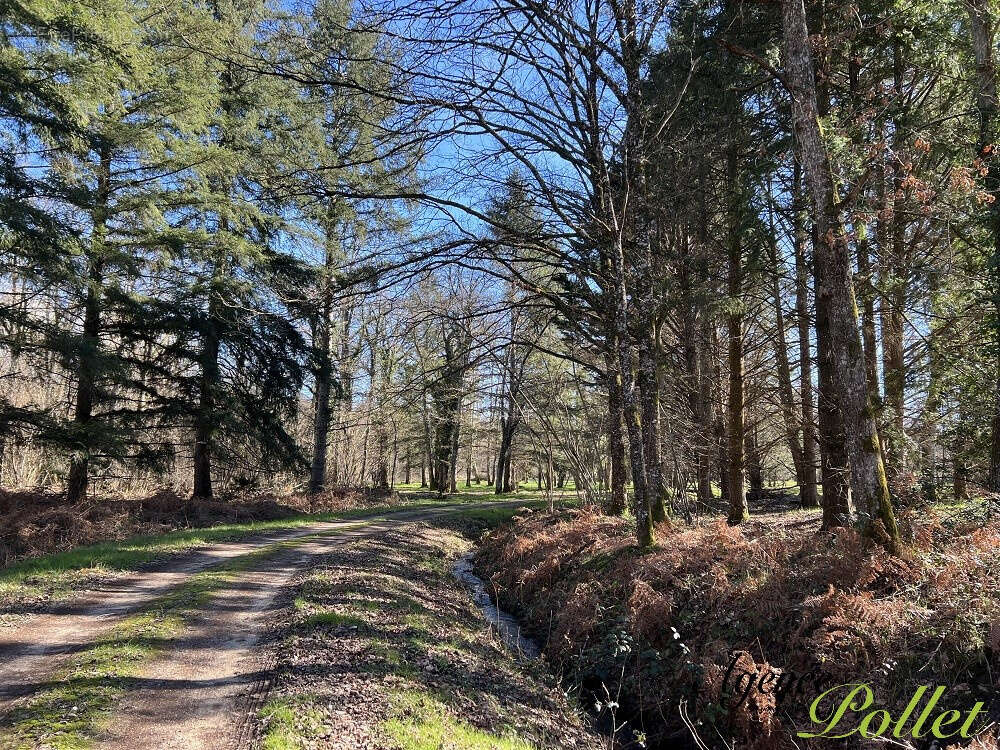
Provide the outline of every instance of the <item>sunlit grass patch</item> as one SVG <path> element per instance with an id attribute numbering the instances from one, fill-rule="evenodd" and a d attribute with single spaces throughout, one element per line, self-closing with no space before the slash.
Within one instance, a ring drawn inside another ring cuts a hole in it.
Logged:
<path id="1" fill-rule="evenodd" d="M 447 560 L 442 556 L 425 556 L 417 561 L 417 568 L 432 574 L 441 576 L 447 574 Z"/>
<path id="2" fill-rule="evenodd" d="M 445 704 L 427 692 L 411 690 L 393 693 L 392 700 L 394 717 L 383 723 L 383 730 L 404 750 L 438 750 L 443 747 L 454 747 L 466 750 L 533 750 L 534 745 L 519 738 L 512 732 L 502 735 L 486 732 L 464 722 L 450 714 Z"/>
<path id="3" fill-rule="evenodd" d="M 312 696 L 299 696 L 292 699 L 282 699 L 269 702 L 261 711 L 260 715 L 266 727 L 262 741 L 262 750 L 301 750 L 307 747 L 310 740 L 316 733 L 316 729 L 321 725 L 322 719 L 320 712 L 311 706 Z"/>

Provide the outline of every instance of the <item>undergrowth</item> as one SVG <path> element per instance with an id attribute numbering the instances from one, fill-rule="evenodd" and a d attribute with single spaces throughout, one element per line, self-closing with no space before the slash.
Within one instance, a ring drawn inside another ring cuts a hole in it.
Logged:
<path id="1" fill-rule="evenodd" d="M 635 550 L 630 522 L 585 511 L 535 515 L 486 538 L 478 559 L 508 608 L 521 613 L 545 641 L 548 659 L 590 698 L 591 703 L 645 735 L 653 748 L 694 746 L 694 735 L 707 746 L 773 749 L 839 746 L 829 739 L 803 740 L 794 731 L 812 727 L 806 710 L 815 696 L 806 688 L 779 701 L 756 690 L 738 708 L 722 685 L 727 667 L 737 658 L 735 673 L 776 669 L 788 674 L 821 677 L 824 684 L 867 683 L 880 706 L 899 713 L 921 684 L 946 685 L 942 707 L 968 710 L 976 701 L 995 702 L 1000 648 L 1000 518 L 945 522 L 934 511 L 904 517 L 908 554 L 894 558 L 878 548 L 867 548 L 853 529 L 819 533 L 817 517 L 796 513 L 731 528 L 721 521 L 692 526 L 663 524 L 658 530 L 659 547 L 643 555 Z M 979 738 L 980 747 L 995 747 L 995 727 Z"/>

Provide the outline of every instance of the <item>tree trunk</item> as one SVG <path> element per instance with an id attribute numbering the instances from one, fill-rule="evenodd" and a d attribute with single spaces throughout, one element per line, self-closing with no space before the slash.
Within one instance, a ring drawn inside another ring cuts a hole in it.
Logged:
<path id="1" fill-rule="evenodd" d="M 887 466 L 896 476 L 905 466 L 904 403 L 905 399 L 904 312 L 908 295 L 909 262 L 906 250 L 906 220 L 908 208 L 904 188 L 905 171 L 901 160 L 897 158 L 892 160 L 893 174 L 893 197 L 891 235 L 891 252 L 882 254 L 888 256 L 884 267 L 887 272 L 882 284 L 884 296 L 881 307 L 883 348 L 883 375 L 885 386 L 885 404 L 888 409 L 889 436 L 885 448 Z M 903 100 L 903 63 L 901 42 L 897 36 L 893 44 L 893 62 L 894 92 L 898 102 Z M 894 150 L 900 154 L 904 148 L 903 125 L 897 115 L 894 119 Z"/>
<path id="2" fill-rule="evenodd" d="M 313 340 L 313 345 L 316 364 L 314 371 L 315 384 L 314 403 L 313 452 L 309 488 L 310 494 L 317 494 L 325 490 L 326 478 L 329 430 L 331 421 L 331 390 L 333 375 L 330 328 L 333 305 L 333 294 L 329 276 L 332 271 L 333 260 L 331 249 L 331 241 L 328 235 L 327 242 L 326 259 L 320 291 L 321 297 Z"/>
<path id="3" fill-rule="evenodd" d="M 435 478 L 433 452 L 432 433 L 430 425 L 429 409 L 427 402 L 427 396 L 426 391 L 422 395 L 422 415 L 423 437 L 423 455 L 421 465 L 421 487 L 426 487 L 432 491 L 437 490 L 437 484 Z"/>
<path id="4" fill-rule="evenodd" d="M 92 257 L 89 263 L 88 284 L 77 381 L 77 394 L 74 412 L 74 425 L 83 432 L 81 449 L 71 460 L 67 483 L 67 504 L 74 505 L 86 497 L 88 482 L 90 440 L 86 438 L 86 431 L 91 420 L 96 390 L 97 361 L 100 334 L 100 304 L 102 276 L 100 259 Z"/>
<path id="5" fill-rule="evenodd" d="M 847 241 L 840 214 L 831 165 L 820 128 L 809 38 L 803 0 L 782 0 L 782 17 L 786 58 L 786 79 L 792 91 L 793 123 L 814 208 L 818 242 L 815 248 L 815 264 L 817 307 L 823 306 L 828 314 L 829 332 L 825 342 L 832 359 L 831 378 L 837 408 L 842 412 L 849 453 L 852 494 L 860 510 L 862 531 L 891 550 L 899 547 L 899 534 L 889 495 L 882 452 L 867 385 Z"/>
<path id="6" fill-rule="evenodd" d="M 622 411 L 628 439 L 630 466 L 633 485 L 633 506 L 637 527 L 637 542 L 640 548 L 649 547 L 653 541 L 649 502 L 646 489 L 646 476 L 643 435 L 639 421 L 640 408 L 633 375 L 634 357 L 629 338 L 628 311 L 628 296 L 625 279 L 625 262 L 624 249 L 620 236 L 612 240 L 612 256 L 611 271 L 613 290 L 610 310 L 617 365 L 621 376 L 622 388 Z"/>
<path id="7" fill-rule="evenodd" d="M 82 443 L 79 451 L 71 459 L 67 481 L 67 504 L 72 505 L 81 501 L 86 497 L 89 475 L 89 459 L 92 448 L 92 441 L 88 434 L 88 426 L 91 421 L 97 389 L 98 365 L 100 342 L 104 244 L 107 231 L 107 219 L 110 189 L 111 152 L 107 143 L 102 142 L 99 148 L 99 162 L 97 166 L 97 183 L 92 214 L 93 225 L 87 272 L 87 290 L 77 378 L 77 396 L 74 411 L 74 424 L 81 433 Z"/>
<path id="8" fill-rule="evenodd" d="M 700 503 L 709 503 L 713 498 L 711 483 L 711 400 L 710 379 L 707 374 L 706 342 L 699 340 L 699 329 L 696 306 L 690 301 L 685 301 L 683 325 L 684 337 L 683 345 L 686 375 L 688 401 L 692 422 L 696 430 L 695 443 L 692 450 L 697 484 L 696 495 Z M 687 279 L 685 271 L 682 282 L 686 285 Z"/>
<path id="9" fill-rule="evenodd" d="M 641 403 L 641 424 L 643 435 L 643 446 L 646 471 L 646 482 L 652 521 L 658 523 L 666 520 L 666 489 L 663 478 L 660 450 L 659 425 L 659 386 L 655 354 L 656 338 L 655 326 L 651 321 L 642 326 L 647 329 L 642 332 L 638 352 L 638 380 Z"/>
<path id="10" fill-rule="evenodd" d="M 876 293 L 872 278 L 870 251 L 866 225 L 862 223 L 855 223 L 855 234 L 857 238 L 857 264 L 862 287 L 861 306 L 862 339 L 867 383 L 870 392 L 874 394 L 878 392 L 878 368 L 877 364 L 878 350 L 876 335 L 874 300 Z"/>
<path id="11" fill-rule="evenodd" d="M 961 454 L 956 453 L 953 457 L 953 496 L 956 501 L 967 500 L 969 496 L 967 486 L 968 468 L 964 458 Z"/>
<path id="12" fill-rule="evenodd" d="M 817 451 L 816 416 L 814 406 L 812 379 L 812 362 L 810 342 L 809 299 L 809 282 L 810 270 L 807 255 L 804 199 L 801 182 L 801 168 L 797 159 L 793 169 L 793 232 L 796 272 L 796 321 L 799 344 L 800 394 L 802 421 L 802 458 L 803 480 L 800 490 L 800 499 L 803 507 L 814 508 L 819 506 L 817 472 Z"/>
<path id="13" fill-rule="evenodd" d="M 218 386 L 219 376 L 219 351 L 220 345 L 216 327 L 216 316 L 214 312 L 218 304 L 213 297 L 209 304 L 209 313 L 203 334 L 201 361 L 200 394 L 195 426 L 195 442 L 193 458 L 194 468 L 193 493 L 195 497 L 211 499 L 213 495 L 211 472 L 212 447 L 216 418 L 215 392 Z"/>
<path id="14" fill-rule="evenodd" d="M 989 0 L 967 0 L 976 69 L 977 96 L 976 105 L 979 118 L 979 141 L 977 145 L 977 157 L 987 169 L 983 188 L 994 198 L 987 208 L 986 221 L 992 237 L 991 281 L 994 316 L 1000 321 L 1000 159 L 997 154 L 1000 137 L 998 90 L 994 46 L 994 14 Z M 994 323 L 993 337 L 996 348 L 996 361 L 997 379 L 992 407 L 990 460 L 987 481 L 988 490 L 1000 493 L 1000 324 Z"/>
<path id="15" fill-rule="evenodd" d="M 879 389 L 877 360 L 878 360 L 874 303 L 877 295 L 871 263 L 870 245 L 867 222 L 855 214 L 853 224 L 856 240 L 856 249 L 858 272 L 858 292 L 861 303 L 861 324 L 866 376 L 870 393 L 876 398 Z M 856 106 L 863 106 L 864 98 L 868 92 L 860 92 L 860 57 L 856 57 L 848 62 L 848 71 L 850 92 Z M 857 128 L 858 138 L 854 144 L 861 149 L 864 145 L 861 136 L 864 131 Z M 820 103 L 820 113 L 823 114 L 823 105 Z M 880 185 L 884 185 L 884 181 L 880 181 Z"/>
<path id="16" fill-rule="evenodd" d="M 606 378 L 608 395 L 608 430 L 610 473 L 610 496 L 605 512 L 612 515 L 620 515 L 624 513 L 627 502 L 626 486 L 627 482 L 627 472 L 625 462 L 624 418 L 622 405 L 621 380 L 618 369 L 608 357 Z"/>
<path id="17" fill-rule="evenodd" d="M 551 444 L 547 446 L 546 457 L 546 490 L 550 492 L 553 488 L 553 453 Z"/>
<path id="18" fill-rule="evenodd" d="M 807 483 L 803 458 L 802 447 L 799 438 L 799 421 L 796 416 L 797 412 L 794 400 L 790 365 L 788 356 L 784 314 L 781 303 L 780 274 L 781 268 L 778 264 L 776 248 L 771 245 L 771 261 L 775 271 L 772 284 L 772 296 L 774 301 L 776 334 L 774 345 L 778 374 L 778 393 L 783 419 L 787 444 L 792 458 L 795 475 L 801 499 L 803 491 Z"/>
<path id="19" fill-rule="evenodd" d="M 450 462 L 450 480 L 449 484 L 450 492 L 457 493 L 457 473 L 461 424 L 460 420 L 461 408 L 461 400 L 460 398 L 454 414 L 454 421 L 452 426 Z"/>
<path id="20" fill-rule="evenodd" d="M 516 427 L 513 416 L 509 415 L 501 419 L 501 432 L 496 471 L 495 494 L 499 495 L 510 492 L 510 463 L 513 439 Z"/>
<path id="21" fill-rule="evenodd" d="M 823 503 L 823 517 L 822 528 L 827 529 L 849 525 L 853 515 L 853 509 L 850 485 L 850 471 L 843 422 L 833 393 L 832 370 L 829 343 L 829 318 L 826 305 L 817 298 L 816 317 L 816 329 L 819 358 L 818 364 L 819 376 L 818 410 L 822 473 Z"/>
<path id="22" fill-rule="evenodd" d="M 928 379 L 927 394 L 923 410 L 922 421 L 923 434 L 921 441 L 922 474 L 921 482 L 924 501 L 931 504 L 937 501 L 937 485 L 936 476 L 938 411 L 941 404 L 941 389 L 940 356 L 937 351 L 936 344 L 938 335 L 932 323 L 928 336 Z M 932 274 L 929 286 L 932 310 L 935 306 L 934 299 L 937 293 L 937 285 Z"/>
<path id="23" fill-rule="evenodd" d="M 757 427 L 753 426 L 747 433 L 746 442 L 747 470 L 747 474 L 750 490 L 750 495 L 759 501 L 762 495 L 763 489 L 762 464 L 759 447 Z"/>
<path id="24" fill-rule="evenodd" d="M 728 419 L 728 453 L 729 485 L 728 522 L 733 525 L 742 523 L 749 519 L 745 482 L 745 385 L 742 298 L 743 288 L 742 243 L 742 211 L 738 202 L 742 196 L 731 195 L 728 213 L 729 232 L 728 253 L 728 302 L 731 308 L 727 316 L 728 328 L 728 350 L 729 394 L 727 403 Z M 738 185 L 738 152 L 735 145 L 729 149 L 728 162 L 728 175 L 731 191 Z"/>
<path id="25" fill-rule="evenodd" d="M 730 501 L 730 480 L 727 437 L 721 367 L 722 352 L 717 327 L 713 324 L 711 328 L 714 383 L 717 391 L 716 406 L 714 420 L 714 428 L 718 457 L 720 492 L 720 498 L 728 505 Z"/>

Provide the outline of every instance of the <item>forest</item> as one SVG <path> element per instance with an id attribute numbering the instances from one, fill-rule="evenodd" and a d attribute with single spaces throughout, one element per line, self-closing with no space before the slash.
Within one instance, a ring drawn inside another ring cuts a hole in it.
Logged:
<path id="1" fill-rule="evenodd" d="M 187 733 L 184 747 L 504 748 L 545 747 L 759 748 L 997 745 L 1000 690 L 1000 106 L 995 0 L 0 0 L 0 564 L 0 648 L 8 685 L 42 679 L 30 657 L 32 617 L 56 617 L 46 607 L 110 575 L 144 575 L 167 548 L 77 554 L 81 546 L 216 527 L 196 544 L 234 544 L 221 522 L 318 530 L 360 511 L 416 514 L 321 559 L 368 576 L 381 564 L 412 570 L 471 548 L 488 593 L 540 641 L 545 660 L 590 719 L 552 718 L 581 736 L 497 732 L 532 720 L 516 713 L 470 719 L 440 694 L 392 693 L 381 730 L 344 729 L 325 698 L 305 722 L 295 680 L 239 742 Z M 45 689 L 0 691 L 0 747 L 166 746 L 174 725 L 111 737 L 106 718 L 135 675 L 108 648 Z M 850 712 L 884 708 L 885 723 L 820 721 L 809 689 L 791 709 L 749 676 L 809 673 L 814 667 L 835 685 L 866 685 Z M 919 686 L 947 685 L 964 729 L 904 730 L 887 730 Z M 349 583 L 335 578 L 303 581 L 296 616 L 353 638 L 373 611 L 319 611 L 317 590 Z M 462 533 L 436 527 L 443 508 L 465 507 Z M 387 640 L 364 664 L 405 662 Z M 416 675 L 448 673 L 430 655 L 414 661 Z M 341 648 L 333 636 L 303 651 Z M 289 536 L 274 553 L 292 555 Z"/>

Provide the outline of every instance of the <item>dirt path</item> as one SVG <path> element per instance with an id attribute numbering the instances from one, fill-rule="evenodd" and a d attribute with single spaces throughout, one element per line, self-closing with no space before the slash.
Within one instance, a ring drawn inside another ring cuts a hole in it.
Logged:
<path id="1" fill-rule="evenodd" d="M 251 650 L 265 630 L 276 599 L 295 574 L 314 558 L 359 538 L 382 534 L 404 521 L 394 520 L 370 524 L 298 546 L 239 575 L 233 584 L 212 598 L 209 604 L 187 625 L 182 636 L 170 646 L 168 653 L 148 666 L 140 683 L 130 691 L 106 733 L 98 740 L 98 747 L 128 750 L 138 747 L 166 750 L 221 749 L 245 745 L 244 719 L 265 694 L 272 667 Z"/>
<path id="2" fill-rule="evenodd" d="M 211 605 L 193 622 L 169 657 L 152 665 L 143 689 L 162 696 L 143 719 L 150 741 L 136 745 L 133 736 L 108 737 L 109 747 L 172 747 L 164 739 L 181 723 L 192 725 L 192 731 L 207 732 L 216 705 L 225 705 L 243 678 L 238 666 L 255 639 L 267 608 L 283 584 L 313 556 L 355 538 L 379 532 L 395 524 L 449 513 L 467 505 L 432 508 L 396 511 L 370 519 L 361 518 L 332 522 L 322 522 L 286 531 L 264 534 L 237 542 L 217 544 L 173 559 L 159 569 L 116 581 L 67 603 L 51 614 L 35 616 L 8 630 L 0 631 L 0 714 L 50 684 L 47 679 L 72 657 L 128 615 L 205 570 L 274 543 L 327 532 L 331 536 L 300 544 L 274 557 L 261 559 L 213 598 Z M 184 740 L 182 747 L 222 747 L 219 743 Z"/>

